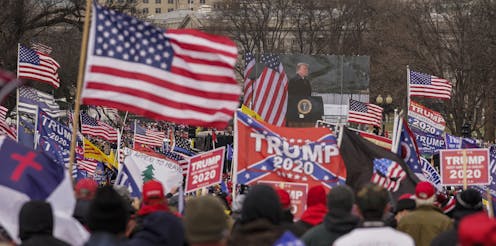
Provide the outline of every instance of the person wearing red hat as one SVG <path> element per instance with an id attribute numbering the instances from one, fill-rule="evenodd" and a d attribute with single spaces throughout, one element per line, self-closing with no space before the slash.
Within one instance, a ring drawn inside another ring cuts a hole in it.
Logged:
<path id="1" fill-rule="evenodd" d="M 415 241 L 415 245 L 420 246 L 425 246 L 430 245 L 431 241 L 439 234 L 452 228 L 453 224 L 450 218 L 444 214 L 438 207 L 434 206 L 434 202 L 436 201 L 435 187 L 429 182 L 424 181 L 417 184 L 415 192 L 415 199 L 417 207 L 416 209 L 403 217 L 399 222 L 397 229 L 410 235 Z"/>
<path id="2" fill-rule="evenodd" d="M 281 204 L 282 210 L 281 227 L 292 232 L 294 235 L 299 236 L 298 229 L 295 225 L 294 222 L 294 216 L 291 211 L 291 201 L 289 193 L 285 190 L 284 189 L 276 188 L 276 193 L 278 194 L 279 200 Z"/>
<path id="3" fill-rule="evenodd" d="M 300 220 L 294 224 L 300 230 L 294 235 L 301 236 L 307 231 L 316 225 L 321 224 L 327 212 L 326 197 L 326 193 L 324 188 L 321 184 L 313 187 L 309 189 L 307 197 L 307 208 L 303 213 Z"/>
<path id="4" fill-rule="evenodd" d="M 79 221 L 83 226 L 87 226 L 88 221 L 87 220 L 88 213 L 91 202 L 95 196 L 98 186 L 97 182 L 91 179 L 87 178 L 86 179 L 82 179 L 77 182 L 74 188 L 76 200 L 76 205 L 73 213 L 73 217 Z"/>
<path id="5" fill-rule="evenodd" d="M 151 245 L 173 245 L 182 246 L 184 242 L 184 231 L 182 223 L 178 217 L 170 213 L 162 184 L 158 181 L 154 180 L 150 180 L 143 184 L 142 195 L 142 202 L 141 207 L 138 212 L 138 216 L 136 220 L 136 225 L 130 237 L 128 245 L 144 246 Z"/>
<path id="6" fill-rule="evenodd" d="M 459 245 L 464 246 L 492 246 L 496 245 L 496 220 L 493 218 L 489 218 L 485 212 L 481 212 L 475 214 L 469 215 L 463 218 L 460 223 L 458 230 Z"/>

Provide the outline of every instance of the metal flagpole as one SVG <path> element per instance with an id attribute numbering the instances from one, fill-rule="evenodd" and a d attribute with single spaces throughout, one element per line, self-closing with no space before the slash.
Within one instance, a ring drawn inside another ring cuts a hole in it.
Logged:
<path id="1" fill-rule="evenodd" d="M 16 92 L 16 99 L 17 103 L 16 110 L 16 116 L 17 120 L 16 125 L 16 139 L 18 143 L 19 141 L 19 126 L 20 122 L 19 107 L 19 98 L 20 94 L 19 91 L 19 87 L 17 87 Z M 18 80 L 19 78 L 19 57 L 20 45 L 18 42 L 18 48 L 17 65 L 16 76 Z"/>
<path id="2" fill-rule="evenodd" d="M 86 10 L 81 47 L 78 76 L 77 85 L 76 99 L 75 104 L 74 115 L 80 115 L 80 106 L 81 94 L 83 79 L 85 65 L 86 61 L 86 57 L 87 49 L 89 28 L 91 11 L 91 6 L 92 0 L 86 0 Z M 74 117 L 73 124 L 73 130 L 71 140 L 70 154 L 69 165 L 69 174 L 72 178 L 72 171 L 75 158 L 75 152 L 77 131 L 77 127 L 79 123 L 79 117 Z M 74 182 L 73 178 L 70 179 Z"/>
<path id="3" fill-rule="evenodd" d="M 396 109 L 394 109 L 394 117 L 393 132 L 392 139 L 391 152 L 396 153 L 396 151 L 395 147 L 396 143 L 395 144 L 396 137 L 398 133 L 398 125 L 399 121 L 398 110 Z"/>
<path id="4" fill-rule="evenodd" d="M 408 116 L 410 101 L 410 72 L 409 65 L 406 66 L 407 70 L 407 101 L 406 110 Z"/>

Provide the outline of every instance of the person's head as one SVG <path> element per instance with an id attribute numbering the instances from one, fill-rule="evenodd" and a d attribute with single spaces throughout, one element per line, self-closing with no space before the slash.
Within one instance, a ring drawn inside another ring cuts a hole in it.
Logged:
<path id="1" fill-rule="evenodd" d="M 321 204 L 326 205 L 326 192 L 323 186 L 321 185 L 317 185 L 319 186 L 315 186 L 309 189 L 307 197 L 307 207 L 316 206 L 314 205 Z"/>
<path id="2" fill-rule="evenodd" d="M 389 197 L 387 190 L 380 186 L 373 184 L 368 184 L 360 190 L 357 194 L 357 203 L 359 211 L 365 221 L 378 221 L 382 220 L 384 213 L 388 209 Z"/>
<path id="3" fill-rule="evenodd" d="M 416 203 L 414 199 L 412 194 L 405 194 L 401 196 L 400 197 L 396 205 L 395 214 L 395 218 L 397 222 L 399 222 L 403 216 L 404 216 L 415 209 L 416 207 Z"/>
<path id="4" fill-rule="evenodd" d="M 486 213 L 482 212 L 477 213 L 473 214 L 467 216 L 462 219 L 458 228 L 458 240 L 461 246 L 483 246 L 496 245 L 496 220 L 493 218 L 489 218 Z"/>
<path id="5" fill-rule="evenodd" d="M 19 238 L 23 241 L 27 240 L 34 235 L 52 235 L 53 229 L 53 215 L 52 208 L 50 204 L 44 201 L 39 201 L 33 200 L 25 203 L 22 207 L 19 214 Z"/>
<path id="6" fill-rule="evenodd" d="M 301 63 L 303 62 L 299 63 L 298 63 L 296 67 L 296 73 L 300 75 L 300 76 L 304 78 L 308 76 L 309 72 L 309 65 L 306 63 Z"/>
<path id="7" fill-rule="evenodd" d="M 87 200 L 92 200 L 95 195 L 96 191 L 98 187 L 98 183 L 92 179 L 86 178 L 78 181 L 75 186 L 75 193 L 76 199 Z"/>
<path id="8" fill-rule="evenodd" d="M 224 207 L 219 199 L 213 196 L 201 196 L 190 199 L 186 202 L 185 215 L 183 218 L 186 238 L 190 245 L 205 243 L 225 243 L 225 240 L 229 233 L 228 222 L 228 218 L 224 211 Z"/>
<path id="9" fill-rule="evenodd" d="M 327 201 L 328 213 L 332 216 L 338 216 L 347 215 L 351 213 L 353 206 L 355 202 L 355 197 L 353 192 L 351 188 L 346 185 L 341 185 L 335 187 L 331 189 L 327 196 Z"/>
<path id="10" fill-rule="evenodd" d="M 264 219 L 275 225 L 281 224 L 282 210 L 278 195 L 275 190 L 271 187 L 267 185 L 262 184 L 258 184 L 252 187 L 251 187 L 243 203 L 243 206 L 241 212 L 240 223 L 244 224 L 260 219 Z"/>
<path id="11" fill-rule="evenodd" d="M 143 202 L 144 205 L 152 205 L 165 203 L 166 201 L 162 184 L 158 181 L 154 180 L 151 180 L 144 183 L 143 186 L 142 192 Z"/>
<path id="12" fill-rule="evenodd" d="M 428 205 L 433 205 L 436 200 L 435 192 L 435 188 L 434 187 L 431 183 L 426 181 L 422 181 L 417 184 L 415 191 L 415 198 L 417 206 Z"/>
<path id="13" fill-rule="evenodd" d="M 463 191 L 459 193 L 457 193 L 455 197 L 456 203 L 454 211 L 454 215 L 455 219 L 459 220 L 468 215 L 484 211 L 483 210 L 482 197 L 480 193 L 473 189 L 469 188 L 469 189 Z"/>
<path id="14" fill-rule="evenodd" d="M 118 235 L 124 233 L 129 219 L 129 211 L 125 201 L 111 186 L 104 186 L 97 190 L 95 197 L 90 205 L 88 216 L 88 227 L 91 232 L 105 232 Z"/>

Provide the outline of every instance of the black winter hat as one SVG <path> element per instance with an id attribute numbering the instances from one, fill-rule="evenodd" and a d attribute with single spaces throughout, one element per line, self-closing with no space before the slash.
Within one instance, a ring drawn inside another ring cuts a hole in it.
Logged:
<path id="1" fill-rule="evenodd" d="M 52 235 L 53 227 L 53 215 L 52 208 L 50 204 L 44 201 L 39 201 L 33 200 L 25 203 L 22 207 L 19 214 L 19 236 L 22 241 L 30 238 L 33 234 L 40 235 Z"/>
<path id="2" fill-rule="evenodd" d="M 455 219 L 459 220 L 467 215 L 482 211 L 483 209 L 482 198 L 481 194 L 477 191 L 471 188 L 461 192 L 456 195 L 456 203 L 455 207 L 454 214 Z"/>
<path id="3" fill-rule="evenodd" d="M 257 184 L 250 189 L 244 201 L 243 206 L 241 212 L 240 223 L 243 224 L 259 219 L 265 219 L 276 225 L 280 224 L 282 215 L 282 208 L 280 203 L 279 198 L 275 190 L 270 186 L 261 184 Z"/>
<path id="4" fill-rule="evenodd" d="M 335 187 L 331 189 L 327 196 L 327 205 L 330 214 L 338 215 L 341 214 L 348 214 L 351 212 L 354 202 L 355 204 L 355 199 L 354 194 L 351 188 L 346 185 L 341 185 Z"/>
<path id="5" fill-rule="evenodd" d="M 129 219 L 129 212 L 125 202 L 121 196 L 110 186 L 106 186 L 98 189 L 94 199 L 91 204 L 88 215 L 88 228 L 93 232 L 107 232 L 117 234 L 125 232 L 126 227 Z"/>

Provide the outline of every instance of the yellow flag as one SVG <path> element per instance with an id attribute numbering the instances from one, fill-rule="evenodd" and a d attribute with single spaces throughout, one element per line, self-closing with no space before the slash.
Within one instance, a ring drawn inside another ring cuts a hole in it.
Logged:
<path id="1" fill-rule="evenodd" d="M 254 111 L 249 108 L 243 104 L 241 108 L 241 111 L 246 114 L 259 121 L 263 121 L 262 117 L 259 115 Z"/>
<path id="2" fill-rule="evenodd" d="M 87 139 L 85 137 L 84 142 L 84 157 L 94 159 L 98 161 L 103 162 L 108 166 L 111 168 L 118 168 L 118 164 L 112 151 L 109 156 L 103 152 L 96 146 Z"/>

